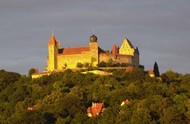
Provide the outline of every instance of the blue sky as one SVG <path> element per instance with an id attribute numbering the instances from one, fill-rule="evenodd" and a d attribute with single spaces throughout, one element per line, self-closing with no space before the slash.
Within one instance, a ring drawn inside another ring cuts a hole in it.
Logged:
<path id="1" fill-rule="evenodd" d="M 190 52 L 189 48 L 190 44 L 190 0 L 108 0 L 32 0 L 1 0 L 0 3 L 0 60 L 0 69 L 4 69 L 10 71 L 15 71 L 23 74 L 27 74 L 29 69 L 33 67 L 39 68 L 41 72 L 45 69 L 47 56 L 47 43 L 52 33 L 52 28 L 56 37 L 60 42 L 62 47 L 87 46 L 88 44 L 90 35 L 92 35 L 93 30 L 99 41 L 99 45 L 101 48 L 110 50 L 113 44 L 121 45 L 122 41 L 126 37 L 132 42 L 134 46 L 138 46 L 140 53 L 140 63 L 145 66 L 145 69 L 152 69 L 155 61 L 157 62 L 161 72 L 164 72 L 171 69 L 180 73 L 190 73 Z"/>

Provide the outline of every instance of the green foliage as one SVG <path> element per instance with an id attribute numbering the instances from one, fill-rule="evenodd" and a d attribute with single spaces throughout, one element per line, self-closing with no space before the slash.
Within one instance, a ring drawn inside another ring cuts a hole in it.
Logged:
<path id="1" fill-rule="evenodd" d="M 166 71 L 165 73 L 163 73 L 161 77 L 163 78 L 163 76 L 165 80 L 164 81 L 168 82 L 166 83 L 180 82 L 181 80 L 182 75 L 173 71 L 174 70 L 170 70 Z"/>
<path id="2" fill-rule="evenodd" d="M 143 108 L 138 108 L 135 110 L 134 111 L 132 115 L 130 123 L 131 122 L 133 124 L 149 124 L 151 121 L 151 117 L 149 113 L 151 112 L 147 109 Z"/>
<path id="3" fill-rule="evenodd" d="M 98 62 L 98 67 L 106 67 L 107 65 L 107 63 L 103 61 L 99 63 Z"/>
<path id="4" fill-rule="evenodd" d="M 84 66 L 86 68 L 87 68 L 91 65 L 89 63 L 85 63 Z"/>
<path id="5" fill-rule="evenodd" d="M 122 80 L 126 80 L 134 82 L 137 81 L 141 81 L 145 79 L 145 75 L 143 71 L 136 69 L 138 70 L 130 71 L 128 72 L 123 75 Z"/>
<path id="6" fill-rule="evenodd" d="M 1 85 L 0 89 L 0 123 L 46 124 L 46 123 L 51 124 L 90 124 L 88 123 L 97 124 L 131 124 L 164 123 L 168 124 L 181 123 L 185 124 L 190 122 L 190 74 L 182 75 L 170 70 L 162 74 L 162 81 L 156 78 L 151 78 L 142 71 L 140 70 L 135 70 L 128 72 L 124 70 L 114 70 L 112 76 L 105 76 L 95 75 L 90 73 L 84 74 L 70 70 L 65 70 L 64 72 L 56 73 L 52 73 L 51 75 L 32 80 L 28 77 L 12 72 L 7 72 L 1 69 L 0 74 L 0 81 Z M 88 107 L 92 105 L 92 102 L 104 102 L 105 111 L 95 118 L 88 118 L 86 111 Z M 128 103 L 122 106 L 121 103 L 128 98 Z M 32 108 L 34 110 L 29 110 L 28 108 Z"/>
<path id="7" fill-rule="evenodd" d="M 78 62 L 76 66 L 78 68 L 82 68 L 83 66 L 83 64 Z"/>
<path id="8" fill-rule="evenodd" d="M 31 77 L 31 75 L 35 73 L 36 71 L 36 69 L 35 68 L 31 68 L 28 72 L 28 76 Z"/>
<path id="9" fill-rule="evenodd" d="M 0 70 L 0 91 L 5 88 L 10 84 L 15 82 L 18 81 L 21 76 L 20 74 L 13 72 L 7 72 L 4 70 Z"/>
<path id="10" fill-rule="evenodd" d="M 111 58 L 109 61 L 110 62 L 106 62 L 102 61 L 96 65 L 99 67 L 126 67 L 130 65 L 127 63 L 116 63 L 112 62 Z"/>

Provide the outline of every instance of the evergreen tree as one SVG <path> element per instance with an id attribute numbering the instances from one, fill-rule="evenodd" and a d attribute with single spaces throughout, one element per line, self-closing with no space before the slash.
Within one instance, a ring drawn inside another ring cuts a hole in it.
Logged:
<path id="1" fill-rule="evenodd" d="M 155 62 L 154 67 L 154 71 L 155 77 L 160 77 L 159 69 L 158 66 L 157 62 Z"/>

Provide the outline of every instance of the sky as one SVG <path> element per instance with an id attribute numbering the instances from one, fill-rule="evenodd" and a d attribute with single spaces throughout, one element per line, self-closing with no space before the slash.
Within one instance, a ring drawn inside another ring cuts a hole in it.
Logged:
<path id="1" fill-rule="evenodd" d="M 140 53 L 140 64 L 144 65 L 146 70 L 153 69 L 154 62 L 156 61 L 159 67 L 161 74 L 171 69 L 176 72 L 185 74 L 186 73 L 190 73 L 190 23 L 190 0 L 79 0 L 0 0 L 0 1 L 0 69 L 17 72 L 23 74 L 27 74 L 30 68 L 39 68 L 40 72 L 45 69 L 47 62 L 47 44 L 53 32 L 56 37 L 56 39 L 60 41 L 61 47 L 67 47 L 88 46 L 89 38 L 93 33 L 98 37 L 98 42 L 100 47 L 106 50 L 111 50 L 113 44 L 116 43 L 119 47 L 125 37 L 129 39 L 135 47 L 138 46 Z"/>

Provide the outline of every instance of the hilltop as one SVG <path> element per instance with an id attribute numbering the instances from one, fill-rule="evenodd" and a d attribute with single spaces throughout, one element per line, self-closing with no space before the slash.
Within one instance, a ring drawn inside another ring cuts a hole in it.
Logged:
<path id="1" fill-rule="evenodd" d="M 70 70 L 58 73 L 54 73 L 32 80 L 30 76 L 24 76 L 17 73 L 0 70 L 0 122 L 3 123 L 45 123 L 54 123 L 59 124 L 68 123 L 82 123 L 90 124 L 95 123 L 108 124 L 117 123 L 115 124 L 126 123 L 133 123 L 137 124 L 150 123 L 188 123 L 190 120 L 190 74 L 183 75 L 172 71 L 167 71 L 161 75 L 162 80 L 152 77 L 140 70 L 134 70 L 126 73 L 125 70 L 120 69 L 118 70 L 113 70 L 113 75 L 104 76 L 96 75 L 91 73 L 83 74 L 79 71 L 74 72 Z M 88 107 L 92 106 L 92 102 L 103 103 L 105 110 L 96 117 L 89 118 L 87 115 L 87 111 Z M 122 101 L 126 100 L 127 99 L 128 103 L 122 106 L 121 105 Z"/>

